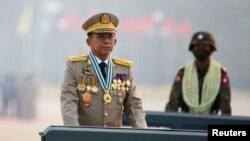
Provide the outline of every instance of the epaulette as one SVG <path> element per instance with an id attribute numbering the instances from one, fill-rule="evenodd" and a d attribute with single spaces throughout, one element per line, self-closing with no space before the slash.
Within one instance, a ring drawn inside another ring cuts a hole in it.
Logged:
<path id="1" fill-rule="evenodd" d="M 86 61 L 88 57 L 87 55 L 86 55 L 83 55 L 79 56 L 70 56 L 69 59 L 71 62 Z"/>
<path id="2" fill-rule="evenodd" d="M 133 62 L 129 60 L 125 60 L 116 58 L 113 58 L 113 61 L 117 64 L 129 67 L 132 67 L 133 66 Z"/>

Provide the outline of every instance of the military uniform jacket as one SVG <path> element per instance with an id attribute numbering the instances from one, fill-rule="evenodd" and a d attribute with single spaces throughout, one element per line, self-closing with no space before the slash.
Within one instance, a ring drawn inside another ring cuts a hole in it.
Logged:
<path id="1" fill-rule="evenodd" d="M 219 114 L 220 111 L 222 115 L 231 115 L 231 108 L 230 103 L 231 95 L 229 79 L 226 70 L 223 68 L 221 68 L 221 82 L 220 86 L 219 91 L 215 100 L 210 110 L 210 114 L 214 114 L 215 115 Z M 178 112 L 176 111 L 183 112 L 189 112 L 189 108 L 187 104 L 185 102 L 183 98 L 182 85 L 182 80 L 184 75 L 184 67 L 182 67 L 178 72 L 175 79 L 174 83 L 171 90 L 169 100 L 167 104 L 166 103 L 165 111 L 168 112 Z M 206 75 L 199 72 L 197 72 L 199 76 L 198 84 L 200 89 L 202 88 L 203 82 L 205 76 Z M 199 97 L 201 97 L 201 92 L 199 92 Z"/>
<path id="2" fill-rule="evenodd" d="M 122 113 L 125 113 L 132 127 L 139 128 L 146 128 L 147 126 L 145 119 L 145 114 L 142 108 L 142 104 L 141 99 L 137 96 L 132 74 L 131 69 L 131 63 L 125 60 L 117 59 L 112 59 L 113 69 L 113 80 L 118 75 L 128 76 L 128 80 L 130 81 L 130 85 L 128 91 L 121 93 L 118 91 L 110 90 L 110 94 L 112 98 L 111 103 L 105 105 L 103 98 L 104 92 L 98 80 L 97 81 L 98 92 L 94 92 L 88 91 L 90 93 L 91 97 L 87 105 L 84 100 L 83 95 L 88 89 L 80 90 L 77 88 L 80 83 L 82 83 L 81 77 L 83 74 L 82 70 L 87 67 L 89 58 L 85 55 L 85 56 L 72 57 L 67 61 L 66 66 L 65 74 L 63 83 L 61 87 L 61 95 L 60 99 L 61 105 L 61 111 L 63 119 L 64 125 L 83 125 L 87 126 L 122 127 Z M 91 63 L 89 69 L 95 79 L 97 76 L 94 70 L 94 68 Z"/>

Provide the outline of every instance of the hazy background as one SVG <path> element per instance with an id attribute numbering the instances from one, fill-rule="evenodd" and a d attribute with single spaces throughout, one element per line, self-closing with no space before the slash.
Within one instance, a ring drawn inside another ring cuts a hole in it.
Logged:
<path id="1" fill-rule="evenodd" d="M 247 58 L 250 56 L 250 27 L 250 1 L 246 0 L 187 0 L 189 1 L 179 0 L 174 1 L 168 0 L 155 0 L 151 1 L 143 0 L 69 0 L 20 0 L 16 1 L 0 0 L 0 72 L 0 83 L 4 83 L 5 76 L 12 76 L 15 80 L 16 87 L 20 87 L 25 81 L 27 88 L 32 83 L 37 85 L 37 91 L 34 98 L 28 101 L 33 102 L 35 115 L 29 118 L 25 115 L 21 118 L 15 116 L 16 108 L 9 111 L 10 115 L 0 117 L 0 124 L 5 126 L 0 126 L 0 139 L 10 140 L 18 137 L 10 136 L 15 134 L 13 128 L 18 129 L 17 132 L 30 136 L 24 140 L 34 140 L 33 137 L 39 140 L 38 132 L 50 125 L 62 124 L 59 105 L 60 86 L 62 82 L 67 58 L 72 55 L 88 54 L 89 48 L 85 42 L 86 34 L 81 28 L 82 23 L 89 17 L 96 13 L 103 12 L 111 12 L 118 16 L 120 20 L 117 36 L 118 40 L 117 44 L 112 56 L 131 60 L 135 63 L 133 69 L 136 83 L 138 86 L 138 91 L 144 102 L 144 110 L 152 110 L 163 111 L 165 104 L 168 100 L 171 85 L 177 72 L 177 69 L 193 58 L 192 54 L 187 50 L 193 33 L 200 30 L 206 30 L 212 33 L 215 37 L 218 51 L 213 54 L 214 58 L 221 62 L 221 64 L 227 68 L 232 88 L 232 101 L 233 115 L 240 116 L 250 116 L 250 111 L 246 108 L 250 106 L 248 102 L 250 98 L 250 63 Z M 29 82 L 24 79 L 31 74 L 34 76 L 35 81 Z M 28 95 L 23 95 L 19 96 L 23 101 L 27 100 Z M 22 90 L 17 89 L 17 93 Z M 28 130 L 21 130 L 24 128 Z"/>

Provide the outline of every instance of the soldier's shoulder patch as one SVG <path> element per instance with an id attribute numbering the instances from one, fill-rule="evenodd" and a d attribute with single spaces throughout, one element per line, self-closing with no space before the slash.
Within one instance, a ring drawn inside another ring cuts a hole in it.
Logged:
<path id="1" fill-rule="evenodd" d="M 229 86 L 230 84 L 229 79 L 227 75 L 223 76 L 222 75 L 221 82 L 224 87 L 225 86 Z"/>
<path id="2" fill-rule="evenodd" d="M 70 56 L 69 59 L 71 62 L 77 62 L 82 61 L 86 61 L 88 57 L 87 55 L 82 55 L 80 56 Z"/>
<path id="3" fill-rule="evenodd" d="M 230 86 L 229 78 L 227 74 L 227 70 L 226 67 L 221 67 L 222 74 L 221 79 L 221 81 L 222 85 L 227 87 Z"/>
<path id="4" fill-rule="evenodd" d="M 129 60 L 127 60 L 116 58 L 112 58 L 112 60 L 113 60 L 115 64 L 124 65 L 122 66 L 132 67 L 133 66 L 133 62 Z"/>
<path id="5" fill-rule="evenodd" d="M 184 70 L 186 68 L 183 66 L 179 68 L 178 71 L 175 82 L 178 83 L 182 82 Z"/>

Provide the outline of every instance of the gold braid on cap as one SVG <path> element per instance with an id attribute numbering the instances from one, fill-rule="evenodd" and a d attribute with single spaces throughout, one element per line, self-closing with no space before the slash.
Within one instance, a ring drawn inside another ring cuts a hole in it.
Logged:
<path id="1" fill-rule="evenodd" d="M 82 26 L 82 27 L 87 33 L 92 32 L 109 32 L 113 33 L 116 32 L 116 27 L 117 27 L 119 23 L 119 19 L 115 15 L 108 13 L 99 13 L 89 18 Z"/>

